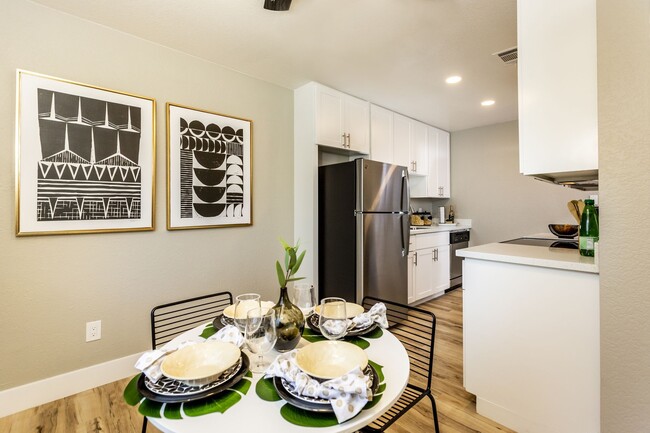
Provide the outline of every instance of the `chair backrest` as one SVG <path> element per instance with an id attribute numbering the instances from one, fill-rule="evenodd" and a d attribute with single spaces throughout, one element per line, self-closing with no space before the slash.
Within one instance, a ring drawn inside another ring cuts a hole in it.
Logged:
<path id="1" fill-rule="evenodd" d="M 157 306 L 151 310 L 151 328 L 152 348 L 155 349 L 165 344 L 178 335 L 199 325 L 213 320 L 217 315 L 222 313 L 225 308 L 233 303 L 233 298 L 231 292 L 222 292 L 214 294 L 206 295 L 178 301 Z"/>
<path id="2" fill-rule="evenodd" d="M 384 303 L 387 309 L 387 317 L 391 333 L 397 337 L 403 345 L 408 353 L 410 364 L 410 372 L 409 383 L 425 390 L 429 390 L 431 384 L 434 349 L 436 318 L 434 314 L 426 310 L 368 296 L 363 299 L 363 307 L 368 309 L 378 302 Z"/>

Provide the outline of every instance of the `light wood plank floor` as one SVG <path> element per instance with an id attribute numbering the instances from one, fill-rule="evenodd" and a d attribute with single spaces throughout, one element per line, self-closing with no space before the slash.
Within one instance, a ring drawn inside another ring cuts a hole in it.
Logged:
<path id="1" fill-rule="evenodd" d="M 466 392 L 462 385 L 463 368 L 462 363 L 462 291 L 458 289 L 420 306 L 434 313 L 437 318 L 433 389 L 437 404 L 441 433 L 467 433 L 474 432 L 491 433 L 512 431 L 475 413 L 475 396 Z M 0 432 L 5 433 L 133 433 L 141 431 L 142 417 L 136 410 L 122 401 L 122 392 L 129 378 L 106 385 L 0 419 Z M 392 432 L 399 433 L 433 432 L 432 412 L 429 400 L 425 399 L 388 430 Z M 149 425 L 148 432 L 157 433 L 157 429 Z"/>

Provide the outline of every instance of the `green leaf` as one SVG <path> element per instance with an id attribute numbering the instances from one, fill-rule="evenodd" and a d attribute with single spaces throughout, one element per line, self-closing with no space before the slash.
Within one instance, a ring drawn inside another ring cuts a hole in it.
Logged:
<path id="1" fill-rule="evenodd" d="M 372 400 L 367 403 L 364 407 L 363 410 L 365 410 L 369 409 L 373 407 L 380 401 L 383 396 L 383 394 L 378 394 L 374 396 Z"/>
<path id="2" fill-rule="evenodd" d="M 294 272 L 292 272 L 294 266 L 295 266 L 297 260 L 296 253 L 295 249 L 291 248 L 288 251 L 288 252 L 290 259 L 288 264 L 286 268 L 290 275 Z"/>
<path id="3" fill-rule="evenodd" d="M 386 388 L 386 383 L 383 383 L 379 385 L 377 390 L 375 394 L 376 395 L 384 394 L 383 393 Z"/>
<path id="4" fill-rule="evenodd" d="M 153 418 L 161 418 L 160 412 L 161 414 L 162 403 L 155 402 L 147 399 L 144 399 L 138 408 L 138 412 L 145 416 Z"/>
<path id="5" fill-rule="evenodd" d="M 243 379 L 238 382 L 238 383 L 228 389 L 230 389 L 235 390 L 245 395 L 246 395 L 252 384 L 253 383 L 249 380 L 244 378 Z"/>
<path id="6" fill-rule="evenodd" d="M 290 257 L 288 251 L 289 250 L 285 250 L 284 261 L 284 265 L 285 269 L 289 270 L 289 265 Z"/>
<path id="7" fill-rule="evenodd" d="M 140 373 L 133 378 L 131 380 L 127 385 L 123 392 L 123 396 L 127 404 L 134 406 L 138 404 L 144 397 L 140 393 L 137 388 L 137 383 L 141 375 Z"/>
<path id="8" fill-rule="evenodd" d="M 287 283 L 290 282 L 302 280 L 306 278 L 307 277 L 298 277 L 294 278 L 290 278 L 286 280 Z"/>
<path id="9" fill-rule="evenodd" d="M 280 264 L 279 261 L 276 261 L 276 268 L 278 279 L 278 281 L 281 287 L 285 287 L 286 286 L 286 282 L 284 273 Z"/>
<path id="10" fill-rule="evenodd" d="M 372 331 L 363 335 L 363 338 L 375 339 L 380 338 L 383 334 L 383 329 L 382 331 L 381 327 L 377 327 Z"/>
<path id="11" fill-rule="evenodd" d="M 354 336 L 356 337 L 346 337 L 345 336 L 344 341 L 354 344 L 362 349 L 366 349 L 370 346 L 369 342 L 359 337 Z"/>
<path id="12" fill-rule="evenodd" d="M 200 337 L 204 338 L 206 339 L 215 334 L 216 334 L 217 331 L 216 330 L 212 324 L 208 324 L 200 335 Z"/>
<path id="13" fill-rule="evenodd" d="M 257 382 L 256 387 L 256 393 L 262 400 L 267 401 L 278 401 L 282 399 L 278 394 L 273 384 L 273 379 L 266 379 L 262 378 Z"/>
<path id="14" fill-rule="evenodd" d="M 373 368 L 374 368 L 378 375 L 380 383 L 383 383 L 385 379 L 383 372 L 383 366 L 380 365 L 370 360 L 369 359 L 369 364 L 371 364 Z"/>
<path id="15" fill-rule="evenodd" d="M 296 274 L 298 271 L 301 265 L 305 255 L 306 251 L 303 251 L 299 256 L 291 270 L 292 270 L 292 274 Z"/>
<path id="16" fill-rule="evenodd" d="M 281 238 L 279 238 L 279 240 L 282 246 L 285 251 L 290 248 L 291 248 L 286 241 L 285 241 Z"/>
<path id="17" fill-rule="evenodd" d="M 306 411 L 295 407 L 289 404 L 285 404 L 281 409 L 280 412 L 283 418 L 287 421 L 298 426 L 311 427 L 324 427 L 333 426 L 338 424 L 336 417 L 333 413 L 322 413 Z"/>
<path id="18" fill-rule="evenodd" d="M 182 419 L 181 410 L 182 404 L 180 403 L 167 403 L 165 406 L 163 413 L 164 418 L 171 419 Z"/>
<path id="19" fill-rule="evenodd" d="M 305 335 L 307 334 L 303 333 L 303 338 L 312 343 L 318 342 L 321 341 L 325 341 L 328 339 L 321 335 L 315 334 L 311 334 Z"/>
<path id="20" fill-rule="evenodd" d="M 212 397 L 211 397 L 190 402 L 184 403 L 183 409 L 185 414 L 192 417 L 216 412 L 223 413 L 235 404 L 241 400 L 242 396 L 237 392 L 230 390 L 226 390 Z"/>

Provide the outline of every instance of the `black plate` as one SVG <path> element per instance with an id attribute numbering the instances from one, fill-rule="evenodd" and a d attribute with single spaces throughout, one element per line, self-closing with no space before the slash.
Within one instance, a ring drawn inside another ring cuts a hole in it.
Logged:
<path id="1" fill-rule="evenodd" d="M 378 324 L 374 321 L 371 325 L 366 328 L 360 329 L 354 329 L 346 334 L 343 338 L 348 337 L 362 336 L 372 331 L 377 328 Z M 319 320 L 319 314 L 314 313 L 306 320 L 308 327 L 318 334 L 322 335 L 318 324 Z"/>
<path id="2" fill-rule="evenodd" d="M 216 318 L 212 321 L 213 326 L 217 331 L 223 328 L 227 325 L 233 325 L 234 327 L 234 320 L 222 314 L 220 314 L 216 316 Z"/>
<path id="3" fill-rule="evenodd" d="M 328 413 L 333 413 L 333 410 L 330 404 L 317 403 L 304 400 L 293 395 L 284 386 L 280 377 L 274 377 L 274 386 L 280 397 L 288 403 L 298 408 L 313 412 Z M 374 397 L 379 385 L 379 378 L 375 370 L 370 363 L 363 372 L 372 374 L 372 380 L 371 389 Z"/>
<path id="4" fill-rule="evenodd" d="M 219 386 L 212 388 L 202 392 L 198 392 L 187 395 L 164 395 L 156 393 L 149 389 L 145 384 L 145 380 L 148 380 L 144 374 L 141 375 L 137 383 L 137 389 L 144 397 L 150 400 L 162 403 L 178 403 L 194 401 L 213 396 L 229 388 L 239 382 L 246 374 L 249 371 L 250 361 L 246 354 L 242 351 L 242 364 L 240 368 L 234 376 Z"/>

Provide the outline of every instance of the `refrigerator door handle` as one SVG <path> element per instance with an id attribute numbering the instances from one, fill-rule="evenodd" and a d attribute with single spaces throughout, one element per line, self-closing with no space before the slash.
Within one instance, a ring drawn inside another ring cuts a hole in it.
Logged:
<path id="1" fill-rule="evenodd" d="M 409 209 L 409 203 L 410 199 L 409 194 L 409 179 L 407 170 L 403 169 L 402 172 L 402 187 L 400 201 L 400 210 L 405 211 Z"/>

